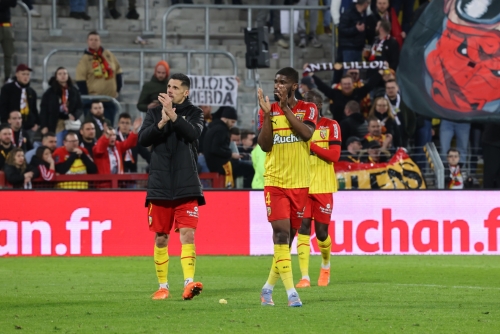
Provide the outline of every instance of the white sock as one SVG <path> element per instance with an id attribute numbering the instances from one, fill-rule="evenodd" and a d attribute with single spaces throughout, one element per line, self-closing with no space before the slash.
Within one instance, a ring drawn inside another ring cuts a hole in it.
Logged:
<path id="1" fill-rule="evenodd" d="M 270 284 L 266 282 L 264 286 L 263 285 L 263 289 L 267 289 L 272 290 L 274 289 L 274 285 L 270 285 Z"/>
<path id="2" fill-rule="evenodd" d="M 184 287 L 186 287 L 189 283 L 193 282 L 193 278 L 187 278 L 184 282 Z"/>
<path id="3" fill-rule="evenodd" d="M 310 281 L 310 277 L 307 275 L 303 276 L 302 275 L 302 279 L 306 279 L 306 280 Z"/>
<path id="4" fill-rule="evenodd" d="M 288 297 L 290 297 L 293 293 L 297 293 L 295 288 L 291 288 L 291 289 L 286 290 Z"/>
<path id="5" fill-rule="evenodd" d="M 321 264 L 321 268 L 324 269 L 330 269 L 330 263 L 326 264 L 328 265 Z"/>
<path id="6" fill-rule="evenodd" d="M 159 284 L 160 288 L 170 289 L 169 288 L 169 287 L 168 283 L 161 283 Z"/>

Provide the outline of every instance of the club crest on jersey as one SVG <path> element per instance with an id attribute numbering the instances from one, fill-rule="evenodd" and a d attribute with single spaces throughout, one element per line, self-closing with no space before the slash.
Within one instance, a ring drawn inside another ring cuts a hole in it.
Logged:
<path id="1" fill-rule="evenodd" d="M 296 118 L 300 120 L 301 121 L 302 121 L 304 117 L 304 113 L 297 113 L 296 116 Z"/>
<path id="2" fill-rule="evenodd" d="M 152 216 L 148 216 L 149 224 L 151 226 L 153 221 L 153 217 Z"/>
<path id="3" fill-rule="evenodd" d="M 271 214 L 271 207 L 267 207 L 267 215 L 270 216 Z"/>
<path id="4" fill-rule="evenodd" d="M 325 139 L 327 135 L 327 131 L 325 130 L 320 130 L 320 137 L 323 139 Z"/>

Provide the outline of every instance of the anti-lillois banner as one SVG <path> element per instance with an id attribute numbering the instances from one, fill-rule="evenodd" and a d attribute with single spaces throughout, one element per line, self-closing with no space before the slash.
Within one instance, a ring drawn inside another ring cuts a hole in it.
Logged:
<path id="1" fill-rule="evenodd" d="M 228 106 L 237 107 L 238 82 L 235 76 L 197 76 L 189 75 L 191 82 L 191 86 L 189 95 L 191 102 L 195 105 Z"/>
<path id="2" fill-rule="evenodd" d="M 411 109 L 428 117 L 445 118 L 451 120 L 476 121 L 500 120 L 500 48 L 500 0 L 432 0 L 407 36 L 402 49 L 397 75 L 401 88 L 404 103 Z"/>
<path id="3" fill-rule="evenodd" d="M 416 164 L 407 154 L 403 149 L 399 149 L 393 156 L 388 163 L 357 163 L 341 162 L 335 163 L 335 171 L 340 189 L 426 189 L 425 182 L 420 170 Z"/>

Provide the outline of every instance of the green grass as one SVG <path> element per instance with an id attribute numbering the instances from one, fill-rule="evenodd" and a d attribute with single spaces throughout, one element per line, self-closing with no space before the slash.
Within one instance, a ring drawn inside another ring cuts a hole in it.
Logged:
<path id="1" fill-rule="evenodd" d="M 286 295 L 281 282 L 276 286 L 274 294 L 275 307 L 260 307 L 259 292 L 268 275 L 271 257 L 198 257 L 196 278 L 204 283 L 205 291 L 192 301 L 181 301 L 183 279 L 178 257 L 171 257 L 169 272 L 171 298 L 163 301 L 152 301 L 149 296 L 157 287 L 152 258 L 139 257 L 125 258 L 0 258 L 0 333 L 211 333 L 215 332 L 238 333 L 256 332 L 277 333 L 494 333 L 500 332 L 500 262 L 497 256 L 356 256 L 332 257 L 332 279 L 329 287 L 321 288 L 315 286 L 319 270 L 320 257 L 311 257 L 311 275 L 313 287 L 299 292 L 304 304 L 303 308 L 288 308 Z M 296 282 L 299 277 L 298 264 L 294 257 L 294 275 Z M 228 305 L 218 304 L 220 298 L 227 299 Z"/>

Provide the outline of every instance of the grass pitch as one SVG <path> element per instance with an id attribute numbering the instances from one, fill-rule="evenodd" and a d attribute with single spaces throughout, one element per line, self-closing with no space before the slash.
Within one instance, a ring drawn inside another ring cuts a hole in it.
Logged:
<path id="1" fill-rule="evenodd" d="M 0 333 L 211 333 L 216 332 L 239 333 L 257 332 L 274 333 L 494 333 L 500 332 L 500 258 L 492 256 L 354 256 L 332 257 L 332 277 L 330 286 L 323 288 L 316 287 L 320 261 L 318 256 L 311 257 L 311 275 L 313 288 L 298 290 L 304 306 L 300 308 L 288 308 L 286 295 L 281 282 L 276 286 L 274 294 L 275 307 L 260 307 L 259 291 L 268 276 L 271 257 L 200 257 L 198 259 L 196 278 L 204 283 L 204 293 L 189 302 L 181 299 L 183 279 L 179 259 L 171 256 L 169 269 L 170 299 L 162 301 L 151 301 L 150 295 L 157 287 L 152 257 L 114 258 L 54 258 L 0 258 Z M 293 266 L 295 282 L 299 277 L 298 264 L 295 256 Z M 218 302 L 222 297 L 229 302 L 225 305 Z"/>

